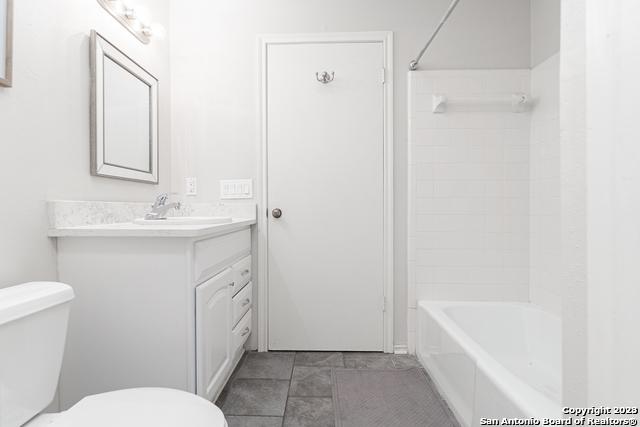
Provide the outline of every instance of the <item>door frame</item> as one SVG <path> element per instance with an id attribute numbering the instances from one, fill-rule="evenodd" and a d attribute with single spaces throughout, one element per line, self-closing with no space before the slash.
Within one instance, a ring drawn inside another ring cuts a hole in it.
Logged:
<path id="1" fill-rule="evenodd" d="M 387 31 L 373 32 L 294 34 L 262 35 L 258 36 L 259 52 L 259 78 L 258 85 L 260 97 L 258 112 L 260 125 L 258 171 L 256 184 L 258 205 L 257 207 L 258 261 L 257 275 L 258 301 L 257 331 L 258 335 L 258 351 L 268 351 L 268 311 L 269 307 L 268 294 L 268 226 L 267 137 L 267 54 L 269 45 L 288 44 L 331 43 L 359 43 L 372 42 L 383 43 L 384 69 L 380 71 L 384 84 L 383 179 L 383 246 L 384 256 L 383 281 L 384 285 L 383 330 L 383 351 L 392 354 L 394 350 L 394 279 L 394 189 L 393 185 L 394 165 L 393 153 L 394 141 L 393 104 L 393 32 Z"/>

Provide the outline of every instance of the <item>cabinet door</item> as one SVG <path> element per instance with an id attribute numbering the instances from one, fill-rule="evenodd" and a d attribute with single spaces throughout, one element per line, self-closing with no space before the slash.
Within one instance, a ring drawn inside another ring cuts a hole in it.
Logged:
<path id="1" fill-rule="evenodd" d="M 196 288 L 196 343 L 197 359 L 196 364 L 197 386 L 197 394 L 210 400 L 216 396 L 223 385 L 231 365 L 231 356 L 230 352 L 232 320 L 231 291 L 233 276 L 231 270 L 227 269 Z"/>

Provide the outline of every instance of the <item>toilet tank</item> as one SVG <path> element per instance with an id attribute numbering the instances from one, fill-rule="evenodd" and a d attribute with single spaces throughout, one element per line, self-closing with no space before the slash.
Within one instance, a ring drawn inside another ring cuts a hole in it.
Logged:
<path id="1" fill-rule="evenodd" d="M 50 282 L 34 282 L 0 289 L 0 427 L 18 427 L 25 423 L 49 405 L 54 398 L 60 371 L 64 350 L 70 303 L 74 296 L 72 288 L 65 284 Z"/>

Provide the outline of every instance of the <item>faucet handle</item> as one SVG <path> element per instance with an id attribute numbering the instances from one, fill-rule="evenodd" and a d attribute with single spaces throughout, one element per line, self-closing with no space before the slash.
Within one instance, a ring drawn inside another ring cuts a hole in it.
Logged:
<path id="1" fill-rule="evenodd" d="M 152 204 L 152 208 L 157 208 L 165 205 L 169 197 L 167 193 L 163 193 L 159 195 L 158 195 L 153 205 Z"/>

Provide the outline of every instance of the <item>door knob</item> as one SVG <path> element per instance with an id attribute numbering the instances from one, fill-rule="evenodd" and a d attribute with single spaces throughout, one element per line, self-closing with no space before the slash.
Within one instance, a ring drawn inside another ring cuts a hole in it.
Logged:
<path id="1" fill-rule="evenodd" d="M 282 215 L 282 210 L 278 208 L 276 208 L 272 210 L 272 216 L 275 218 L 280 218 Z"/>

